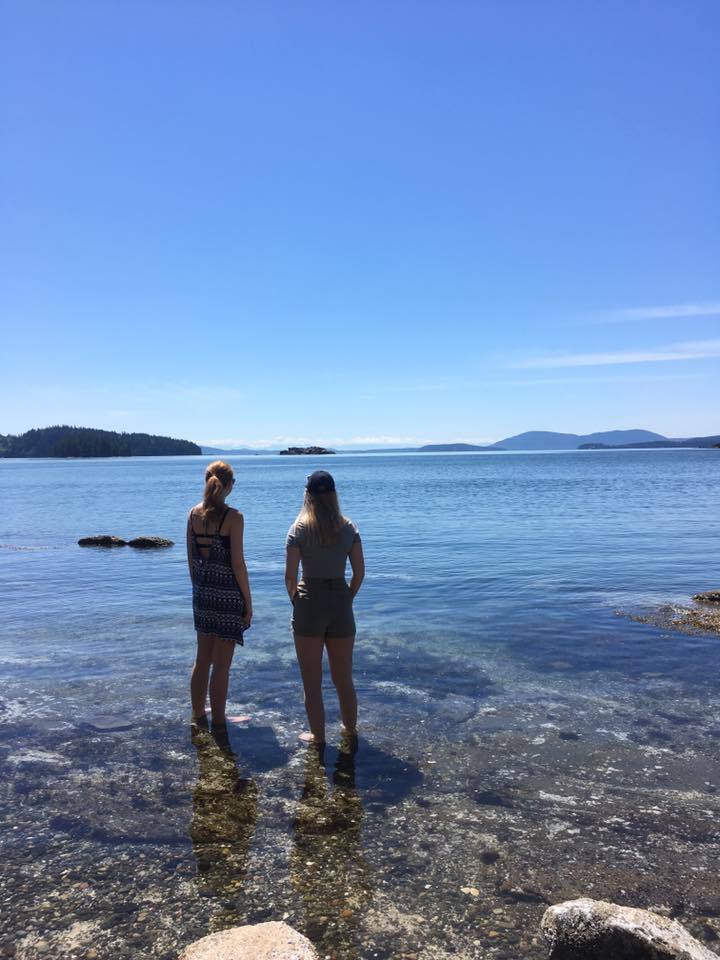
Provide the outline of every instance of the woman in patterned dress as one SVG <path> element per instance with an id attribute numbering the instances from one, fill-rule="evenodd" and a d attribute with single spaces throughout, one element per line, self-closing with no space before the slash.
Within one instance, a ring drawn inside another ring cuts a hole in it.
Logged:
<path id="1" fill-rule="evenodd" d="M 197 634 L 197 652 L 191 678 L 192 719 L 195 724 L 207 724 L 205 705 L 209 687 L 213 729 L 223 729 L 226 724 L 225 712 L 230 668 L 236 644 L 243 645 L 243 633 L 250 625 L 252 618 L 252 603 L 247 569 L 243 551 L 244 518 L 240 512 L 224 503 L 235 483 L 232 467 L 219 459 L 206 467 L 204 499 L 190 510 L 187 527 L 187 556 L 192 586 L 194 623 Z"/>

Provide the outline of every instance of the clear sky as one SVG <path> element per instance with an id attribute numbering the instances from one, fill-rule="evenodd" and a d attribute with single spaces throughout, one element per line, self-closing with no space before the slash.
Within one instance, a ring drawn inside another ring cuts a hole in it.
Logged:
<path id="1" fill-rule="evenodd" d="M 0 14 L 2 354 L 0 434 L 60 423 L 163 433 L 209 443 L 413 444 L 420 441 L 495 440 L 530 428 L 579 432 L 639 426 L 676 437 L 720 433 L 720 7 L 718 0 L 369 0 L 365 3 L 261 0 L 4 0 Z"/>

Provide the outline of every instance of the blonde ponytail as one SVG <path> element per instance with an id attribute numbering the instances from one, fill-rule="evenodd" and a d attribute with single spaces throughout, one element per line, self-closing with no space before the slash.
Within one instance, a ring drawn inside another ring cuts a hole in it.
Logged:
<path id="1" fill-rule="evenodd" d="M 205 473 L 205 487 L 203 497 L 202 515 L 204 519 L 219 521 L 224 501 L 223 496 L 224 491 L 234 480 L 232 467 L 219 459 L 208 466 Z"/>

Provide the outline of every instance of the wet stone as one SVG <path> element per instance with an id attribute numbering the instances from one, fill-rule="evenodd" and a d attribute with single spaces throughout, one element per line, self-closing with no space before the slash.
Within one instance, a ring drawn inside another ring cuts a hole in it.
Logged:
<path id="1" fill-rule="evenodd" d="M 81 723 L 99 732 L 115 732 L 126 731 L 132 729 L 133 723 L 129 718 L 109 715 L 97 715 L 83 719 Z"/>

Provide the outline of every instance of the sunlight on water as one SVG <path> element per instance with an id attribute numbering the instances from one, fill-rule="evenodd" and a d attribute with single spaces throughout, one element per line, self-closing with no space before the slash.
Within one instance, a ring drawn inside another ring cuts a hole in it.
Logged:
<path id="1" fill-rule="evenodd" d="M 203 460 L 0 461 L 1 749 L 6 900 L 0 945 L 30 959 L 46 948 L 53 958 L 82 956 L 91 945 L 101 956 L 174 958 L 181 946 L 215 928 L 282 917 L 312 938 L 324 957 L 545 956 L 536 929 L 546 904 L 582 893 L 642 906 L 666 905 L 698 936 L 711 941 L 720 911 L 716 878 L 720 774 L 720 638 L 709 633 L 682 634 L 619 616 L 688 600 L 694 592 L 720 586 L 717 490 L 720 461 L 715 451 L 625 452 L 584 454 L 332 457 L 343 508 L 363 534 L 369 575 L 355 604 L 359 630 L 355 663 L 363 732 L 357 754 L 342 748 L 333 691 L 326 690 L 333 739 L 322 757 L 297 742 L 304 718 L 282 578 L 284 536 L 301 502 L 304 477 L 315 461 L 265 457 L 237 458 L 234 502 L 244 513 L 256 618 L 233 667 L 229 712 L 251 716 L 231 728 L 228 741 L 189 728 L 188 679 L 194 644 L 184 544 L 186 510 L 200 497 Z M 76 539 L 93 533 L 169 536 L 177 546 L 164 552 L 80 549 Z"/>

